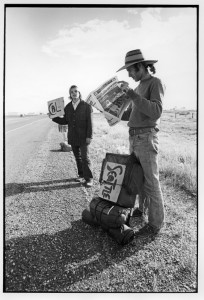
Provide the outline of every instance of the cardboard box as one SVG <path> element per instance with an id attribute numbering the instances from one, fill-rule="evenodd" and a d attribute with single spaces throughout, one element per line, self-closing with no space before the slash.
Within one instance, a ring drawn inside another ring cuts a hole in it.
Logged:
<path id="1" fill-rule="evenodd" d="M 51 100 L 47 102 L 48 104 L 48 111 L 51 119 L 57 117 L 63 116 L 64 114 L 64 98 L 62 97 L 58 98 L 57 99 Z"/>

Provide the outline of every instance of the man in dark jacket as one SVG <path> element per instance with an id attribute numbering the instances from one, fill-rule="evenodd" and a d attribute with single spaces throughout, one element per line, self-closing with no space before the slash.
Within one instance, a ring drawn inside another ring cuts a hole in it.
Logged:
<path id="1" fill-rule="evenodd" d="M 70 97 L 72 101 L 66 105 L 64 117 L 58 117 L 51 119 L 55 122 L 61 125 L 64 125 L 68 124 L 68 143 L 71 145 L 73 153 L 75 157 L 78 171 L 78 176 L 75 181 L 82 182 L 84 177 L 87 187 L 91 187 L 93 184 L 93 177 L 91 167 L 91 162 L 89 156 L 89 146 L 91 142 L 92 138 L 92 107 L 81 99 L 81 94 L 78 89 L 76 85 L 72 85 L 69 90 Z"/>

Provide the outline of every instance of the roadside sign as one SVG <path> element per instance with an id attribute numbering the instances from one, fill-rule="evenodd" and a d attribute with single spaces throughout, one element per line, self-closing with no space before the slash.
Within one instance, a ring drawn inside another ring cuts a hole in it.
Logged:
<path id="1" fill-rule="evenodd" d="M 56 117 L 63 116 L 64 114 L 64 98 L 62 97 L 46 102 L 48 103 L 48 111 L 51 119 Z"/>
<path id="2" fill-rule="evenodd" d="M 99 192 L 99 197 L 112 202 L 117 202 L 119 195 L 121 191 L 123 179 L 125 174 L 126 166 L 118 163 L 108 162 L 107 161 L 104 170 L 102 180 Z"/>

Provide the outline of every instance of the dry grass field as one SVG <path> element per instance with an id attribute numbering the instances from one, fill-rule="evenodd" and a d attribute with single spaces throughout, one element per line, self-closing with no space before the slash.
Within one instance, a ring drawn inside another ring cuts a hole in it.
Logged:
<path id="1" fill-rule="evenodd" d="M 160 143 L 160 151 L 159 155 L 160 173 L 166 180 L 170 184 L 175 187 L 179 187 L 195 195 L 197 190 L 197 122 L 195 112 L 192 119 L 192 114 L 186 115 L 177 115 L 176 118 L 174 113 L 166 113 L 164 112 L 162 116 L 159 135 Z M 93 146 L 94 150 L 92 154 L 97 167 L 97 163 L 100 164 L 105 155 L 106 152 L 123 153 L 129 153 L 128 129 L 127 122 L 122 121 L 111 128 L 106 121 L 102 114 L 94 114 L 94 135 Z"/>
<path id="2" fill-rule="evenodd" d="M 197 189 L 197 122 L 195 112 L 192 119 L 192 114 L 186 115 L 176 115 L 176 119 L 174 113 L 164 113 L 162 117 L 160 129 L 160 169 L 162 174 L 170 181 L 172 185 L 182 188 L 196 195 Z"/>

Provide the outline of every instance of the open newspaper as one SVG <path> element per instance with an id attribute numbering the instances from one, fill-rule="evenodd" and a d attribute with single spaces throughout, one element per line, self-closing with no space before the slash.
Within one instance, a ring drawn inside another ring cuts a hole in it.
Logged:
<path id="1" fill-rule="evenodd" d="M 126 95 L 121 89 L 119 85 L 117 76 L 115 76 L 105 82 L 100 86 L 92 92 L 90 93 L 86 99 L 86 102 L 94 107 L 98 110 L 103 113 L 108 122 L 110 126 L 112 126 L 116 124 L 120 121 L 123 114 L 129 103 L 129 102 Z"/>

